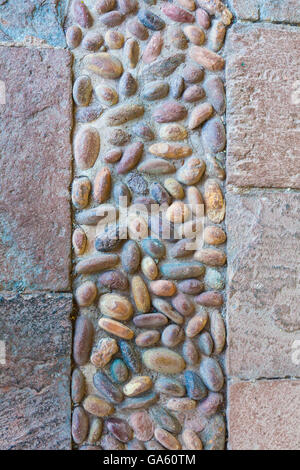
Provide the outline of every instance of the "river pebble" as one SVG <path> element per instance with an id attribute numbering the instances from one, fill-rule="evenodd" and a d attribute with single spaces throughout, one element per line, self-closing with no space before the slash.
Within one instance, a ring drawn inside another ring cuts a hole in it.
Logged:
<path id="1" fill-rule="evenodd" d="M 94 329 L 93 325 L 91 321 L 88 317 L 81 315 L 76 319 L 75 326 L 74 338 L 73 343 L 73 357 L 76 364 L 80 365 L 84 365 L 88 362 L 93 340 L 94 333 Z"/>
<path id="2" fill-rule="evenodd" d="M 156 348 L 148 350 L 143 353 L 143 361 L 146 367 L 157 372 L 164 374 L 173 374 L 180 373 L 185 367 L 185 363 L 183 359 L 180 355 L 173 351 L 169 349 L 165 348 Z"/>
<path id="3" fill-rule="evenodd" d="M 113 381 L 120 384 L 124 383 L 128 378 L 129 376 L 129 372 L 127 367 L 125 363 L 122 359 L 117 358 L 111 363 L 110 370 L 110 375 Z"/>
<path id="4" fill-rule="evenodd" d="M 153 437 L 154 431 L 154 427 L 153 422 L 148 412 L 144 410 L 140 410 L 131 414 L 129 420 L 130 425 L 134 431 L 134 435 L 138 440 L 143 442 L 148 441 Z"/>
<path id="5" fill-rule="evenodd" d="M 96 347 L 93 351 L 91 357 L 91 361 L 93 365 L 98 368 L 102 368 L 111 361 L 112 357 L 117 353 L 119 348 L 115 339 L 107 337 L 100 339 Z"/>
<path id="6" fill-rule="evenodd" d="M 218 392 L 222 389 L 224 382 L 224 378 L 222 370 L 218 362 L 214 358 L 208 357 L 203 357 L 200 364 L 200 370 L 199 368 L 200 375 L 204 383 L 208 389 L 214 392 Z"/>

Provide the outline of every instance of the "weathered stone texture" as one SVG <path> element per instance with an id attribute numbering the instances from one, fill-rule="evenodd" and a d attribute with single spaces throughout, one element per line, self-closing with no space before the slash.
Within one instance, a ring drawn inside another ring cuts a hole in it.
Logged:
<path id="1" fill-rule="evenodd" d="M 294 52 L 300 49 L 300 31 L 295 28 L 270 25 L 245 25 L 237 24 L 229 31 L 227 46 L 227 98 L 228 104 L 227 121 L 228 143 L 227 152 L 228 156 L 227 161 L 228 182 L 240 186 L 271 187 L 285 187 L 300 188 L 300 165 L 299 150 L 300 146 L 299 101 L 297 97 L 297 84 L 300 79 L 300 56 Z"/>
<path id="2" fill-rule="evenodd" d="M 0 296 L 0 339 L 5 342 L 6 350 L 6 365 L 0 365 L 0 449 L 33 449 L 37 450 L 54 449 L 70 449 L 70 416 L 71 410 L 69 389 L 70 383 L 70 373 L 71 325 L 70 318 L 72 306 L 72 296 L 68 294 L 10 295 Z"/>
<path id="3" fill-rule="evenodd" d="M 6 105 L 0 105 L 0 285 L 0 289 L 15 290 L 30 289 L 69 290 L 70 248 L 71 229 L 69 199 L 69 187 L 71 176 L 71 157 L 70 132 L 72 120 L 71 85 L 71 60 L 69 52 L 64 50 L 42 49 L 31 49 L 23 47 L 0 47 L 0 78 L 5 82 L 6 92 Z"/>
<path id="4" fill-rule="evenodd" d="M 0 0 L 0 35 L 1 41 L 20 41 L 32 37 L 40 39 L 53 46 L 65 46 L 65 39 L 62 24 L 64 19 L 67 2 L 67 0 Z"/>
<path id="5" fill-rule="evenodd" d="M 299 406 L 300 384 L 300 380 L 271 380 L 269 381 L 259 381 L 254 383 L 246 382 L 240 382 L 229 385 L 229 448 L 233 450 L 300 450 L 300 410 Z"/>
<path id="6" fill-rule="evenodd" d="M 230 4 L 233 12 L 239 19 L 268 21 L 275 22 L 281 22 L 295 24 L 300 22 L 300 5 L 298 0 L 230 0 Z"/>
<path id="7" fill-rule="evenodd" d="M 228 342 L 227 359 L 228 375 L 251 379 L 262 377 L 274 377 L 299 376 L 299 366 L 292 362 L 292 344 L 300 335 L 300 314 L 299 309 L 300 299 L 299 278 L 300 228 L 300 193 L 260 191 L 255 194 L 250 193 L 242 195 L 227 192 L 228 275 Z"/>

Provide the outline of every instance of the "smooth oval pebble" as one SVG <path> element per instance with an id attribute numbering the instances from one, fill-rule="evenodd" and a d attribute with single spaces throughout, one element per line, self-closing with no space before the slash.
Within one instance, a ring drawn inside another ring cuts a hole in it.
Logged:
<path id="1" fill-rule="evenodd" d="M 178 289 L 182 292 L 188 294 L 192 295 L 196 295 L 202 292 L 204 288 L 204 283 L 201 281 L 197 279 L 187 279 L 183 281 L 182 281 L 177 284 Z"/>
<path id="2" fill-rule="evenodd" d="M 164 280 L 158 280 L 150 282 L 149 287 L 151 292 L 157 296 L 170 297 L 174 295 L 176 291 L 176 286 L 172 281 Z"/>
<path id="3" fill-rule="evenodd" d="M 144 106 L 137 104 L 132 104 L 124 104 L 110 110 L 106 115 L 106 124 L 109 126 L 116 126 L 121 125 L 127 122 L 142 116 L 144 113 Z"/>
<path id="4" fill-rule="evenodd" d="M 225 201 L 220 187 L 218 183 L 214 179 L 210 179 L 205 182 L 204 193 L 204 198 L 206 214 L 209 219 L 214 223 L 218 223 L 222 222 L 225 216 Z"/>
<path id="5" fill-rule="evenodd" d="M 196 22 L 201 26 L 206 29 L 207 29 L 210 27 L 211 23 L 209 14 L 203 9 L 202 8 L 198 8 L 196 11 Z"/>
<path id="6" fill-rule="evenodd" d="M 192 341 L 191 339 L 186 339 L 186 340 L 183 345 L 182 352 L 184 358 L 187 364 L 192 365 L 196 365 L 199 361 L 199 353 L 195 345 Z"/>
<path id="7" fill-rule="evenodd" d="M 100 148 L 100 137 L 98 132 L 95 128 L 91 127 L 87 127 L 79 130 L 75 137 L 74 148 L 74 157 L 77 165 L 80 170 L 85 170 L 91 168 L 94 164 L 98 156 Z"/>
<path id="8" fill-rule="evenodd" d="M 94 329 L 93 325 L 91 321 L 88 317 L 81 315 L 76 319 L 73 346 L 73 357 L 76 364 L 80 365 L 84 365 L 88 362 L 93 340 L 94 333 Z"/>
<path id="9" fill-rule="evenodd" d="M 87 307 L 93 304 L 94 301 L 97 295 L 97 288 L 94 282 L 90 281 L 87 281 L 83 283 L 76 289 L 75 294 L 75 298 L 77 302 L 77 304 L 81 307 Z"/>
<path id="10" fill-rule="evenodd" d="M 226 239 L 226 235 L 224 231 L 220 227 L 214 226 L 206 226 L 204 230 L 204 235 L 203 233 L 205 243 L 213 245 L 219 245 L 225 243 Z"/>
<path id="11" fill-rule="evenodd" d="M 100 104 L 96 103 L 89 106 L 80 108 L 76 110 L 75 117 L 76 121 L 80 123 L 89 123 L 98 119 L 103 112 L 104 111 L 103 107 Z"/>
<path id="12" fill-rule="evenodd" d="M 183 385 L 177 380 L 172 378 L 166 377 L 159 377 L 156 382 L 155 385 L 156 390 L 161 393 L 175 397 L 181 397 L 185 395 L 186 391 L 184 385 Z"/>
<path id="13" fill-rule="evenodd" d="M 182 23 L 193 23 L 195 20 L 194 16 L 190 13 L 174 4 L 165 4 L 162 8 L 163 13 L 171 19 L 171 20 Z"/>
<path id="14" fill-rule="evenodd" d="M 122 401 L 124 397 L 122 392 L 118 389 L 116 385 L 114 385 L 104 373 L 100 371 L 97 371 L 93 378 L 93 383 L 98 392 L 107 400 L 112 403 L 116 404 L 121 402 Z"/>
<path id="15" fill-rule="evenodd" d="M 210 392 L 206 399 L 201 402 L 198 406 L 198 410 L 200 414 L 206 417 L 212 416 L 213 415 L 217 412 L 218 408 L 222 405 L 224 400 L 223 397 L 222 393 Z"/>
<path id="16" fill-rule="evenodd" d="M 166 348 L 156 348 L 148 350 L 143 353 L 143 361 L 146 367 L 157 372 L 164 374 L 173 374 L 180 373 L 185 367 L 185 363 L 182 357 L 177 353 Z"/>
<path id="17" fill-rule="evenodd" d="M 138 14 L 138 18 L 141 23 L 146 27 L 151 30 L 155 31 L 159 31 L 165 27 L 165 23 L 160 17 L 149 10 L 144 9 L 140 9 Z"/>
<path id="18" fill-rule="evenodd" d="M 184 195 L 184 190 L 182 186 L 176 179 L 172 178 L 168 178 L 164 181 L 164 185 L 169 194 L 175 198 L 178 199 L 183 199 L 185 194 Z"/>
<path id="19" fill-rule="evenodd" d="M 191 410 L 195 408 L 197 403 L 196 401 L 188 398 L 172 398 L 168 400 L 167 405 L 166 405 L 169 410 L 174 411 L 186 411 Z"/>
<path id="20" fill-rule="evenodd" d="M 109 289 L 114 289 L 123 291 L 127 290 L 128 286 L 128 279 L 127 277 L 122 271 L 118 270 L 112 270 L 102 273 L 98 278 L 98 282 L 100 286 L 103 286 Z"/>
<path id="21" fill-rule="evenodd" d="M 100 76 L 104 78 L 111 79 L 115 79 L 120 77 L 123 71 L 123 67 L 121 62 L 115 57 L 105 52 L 101 52 L 93 54 L 87 55 L 85 58 L 85 63 L 88 70 L 95 73 Z"/>
<path id="22" fill-rule="evenodd" d="M 187 114 L 187 110 L 186 109 L 182 104 L 175 102 L 166 102 L 161 105 L 154 110 L 153 116 L 154 120 L 159 123 L 164 123 L 176 121 L 179 121 L 185 118 Z"/>
<path id="23" fill-rule="evenodd" d="M 141 269 L 143 273 L 149 280 L 153 280 L 157 278 L 158 274 L 158 269 L 156 264 L 154 260 L 149 256 L 147 256 L 143 258 L 141 264 Z"/>
<path id="24" fill-rule="evenodd" d="M 167 410 L 164 408 L 160 406 L 156 406 L 150 409 L 151 416 L 156 424 L 157 424 L 162 428 L 166 430 L 175 434 L 179 433 L 181 429 L 181 425 L 179 421 Z"/>
<path id="25" fill-rule="evenodd" d="M 135 12 L 136 11 L 138 7 L 138 3 L 137 0 L 118 0 L 119 10 L 120 8 L 121 13 L 125 14 L 124 15 Z"/>
<path id="26" fill-rule="evenodd" d="M 226 334 L 224 321 L 220 313 L 218 312 L 212 312 L 210 319 L 210 330 L 214 343 L 214 353 L 219 354 L 221 353 L 224 347 L 226 338 Z"/>
<path id="27" fill-rule="evenodd" d="M 135 316 L 133 319 L 133 322 L 137 327 L 142 328 L 158 328 L 164 326 L 168 323 L 168 320 L 165 315 L 164 315 L 160 313 L 147 313 L 149 314 Z"/>
<path id="28" fill-rule="evenodd" d="M 170 304 L 166 301 L 162 299 L 158 298 L 154 298 L 153 300 L 152 298 L 152 303 L 155 308 L 161 312 L 166 316 L 172 321 L 177 324 L 181 325 L 184 321 L 183 317 L 177 312 L 173 310 Z"/>
<path id="29" fill-rule="evenodd" d="M 173 73 L 176 69 L 185 59 L 185 54 L 175 54 L 171 56 L 160 59 L 158 59 L 152 63 L 144 67 L 142 77 L 146 79 L 153 76 L 153 77 L 162 78 L 167 77 Z"/>
<path id="30" fill-rule="evenodd" d="M 209 332 L 205 331 L 199 336 L 199 338 L 198 343 L 200 351 L 207 356 L 210 356 L 213 350 L 214 345 L 213 342 L 212 338 Z"/>
<path id="31" fill-rule="evenodd" d="M 151 101 L 161 99 L 167 96 L 169 92 L 169 84 L 166 82 L 160 81 L 156 81 L 154 82 L 150 82 L 148 83 L 144 86 L 142 95 L 145 100 Z"/>
<path id="32" fill-rule="evenodd" d="M 179 159 L 184 158 L 191 155 L 192 153 L 192 149 L 191 147 L 187 145 L 177 144 L 170 144 L 163 142 L 161 143 L 156 143 L 150 146 L 148 150 L 151 153 L 159 157 L 161 157 L 173 159 Z"/>
<path id="33" fill-rule="evenodd" d="M 168 208 L 166 212 L 166 219 L 175 224 L 180 224 L 184 222 L 189 219 L 190 215 L 190 212 L 188 207 L 184 202 L 180 201 L 174 201 Z"/>
<path id="34" fill-rule="evenodd" d="M 192 157 L 187 160 L 183 166 L 177 171 L 177 177 L 178 181 L 184 184 L 189 185 L 193 185 L 198 183 L 204 174 L 206 166 L 203 160 L 196 157 Z"/>
<path id="35" fill-rule="evenodd" d="M 141 410 L 131 414 L 129 420 L 130 425 L 134 431 L 134 434 L 137 439 L 144 442 L 149 440 L 153 437 L 154 431 L 154 426 L 151 418 L 147 411 Z"/>
<path id="36" fill-rule="evenodd" d="M 221 293 L 212 291 L 207 291 L 209 292 L 204 292 L 195 298 L 196 303 L 197 303 L 204 306 L 211 307 L 219 307 L 223 305 L 223 297 Z"/>
<path id="37" fill-rule="evenodd" d="M 87 50 L 89 51 L 96 52 L 100 47 L 103 43 L 103 37 L 100 33 L 92 31 L 89 31 L 85 36 L 82 42 L 82 47 Z"/>
<path id="38" fill-rule="evenodd" d="M 205 267 L 201 263 L 195 262 L 175 262 L 173 263 L 165 263 L 160 266 L 160 270 L 162 275 L 168 279 L 177 280 L 187 279 L 193 277 L 199 277 L 203 275 L 205 271 Z"/>
<path id="39" fill-rule="evenodd" d="M 205 41 L 205 35 L 202 29 L 199 27 L 195 25 L 191 25 L 184 27 L 183 31 L 191 43 L 192 43 L 199 46 L 203 44 Z"/>
<path id="40" fill-rule="evenodd" d="M 147 39 L 149 35 L 147 28 L 142 24 L 135 18 L 129 21 L 128 20 L 127 27 L 128 31 L 134 36 L 143 41 Z"/>
<path id="41" fill-rule="evenodd" d="M 137 336 L 135 341 L 137 346 L 142 348 L 149 347 L 150 347 L 159 342 L 160 338 L 160 332 L 155 330 L 150 330 L 141 333 Z"/>
<path id="42" fill-rule="evenodd" d="M 129 340 L 133 338 L 134 334 L 134 333 L 130 328 L 115 320 L 108 318 L 103 317 L 99 320 L 98 324 L 102 329 L 121 338 Z"/>
<path id="43" fill-rule="evenodd" d="M 174 258 L 179 258 L 188 256 L 192 255 L 194 251 L 194 247 L 191 239 L 185 239 L 187 238 L 180 240 L 174 244 L 175 245 L 171 247 L 169 251 L 170 256 Z"/>
<path id="44" fill-rule="evenodd" d="M 118 294 L 105 294 L 100 297 L 99 304 L 100 313 L 115 319 L 125 321 L 131 317 L 133 313 L 133 309 L 132 305 L 129 300 L 125 297 Z"/>
<path id="45" fill-rule="evenodd" d="M 183 32 L 181 28 L 172 25 L 172 26 L 173 27 L 168 29 L 168 37 L 170 44 L 171 44 L 178 49 L 183 50 L 187 48 L 188 44 L 186 37 Z"/>
<path id="46" fill-rule="evenodd" d="M 196 372 L 190 370 L 184 372 L 185 384 L 187 392 L 188 397 L 195 400 L 202 400 L 207 396 L 208 392 L 205 386 L 200 377 Z"/>
<path id="47" fill-rule="evenodd" d="M 142 313 L 146 313 L 149 312 L 151 305 L 151 301 L 149 292 L 147 287 L 145 283 L 141 277 L 136 275 L 132 278 L 131 285 L 132 293 L 136 306 L 137 310 Z"/>
<path id="48" fill-rule="evenodd" d="M 219 77 L 209 77 L 204 86 L 208 100 L 214 108 L 218 114 L 222 115 L 225 111 L 226 105 L 226 99 L 225 94 L 224 85 L 222 81 Z"/>
<path id="49" fill-rule="evenodd" d="M 155 437 L 159 443 L 160 443 L 166 448 L 170 450 L 179 450 L 181 449 L 181 445 L 179 441 L 171 434 L 167 431 L 161 428 L 156 428 L 154 433 Z"/>
<path id="50" fill-rule="evenodd" d="M 187 450 L 202 450 L 203 446 L 201 440 L 194 431 L 189 429 L 185 429 L 182 434 L 182 438 L 183 442 L 184 445 Z"/>
<path id="51" fill-rule="evenodd" d="M 163 37 L 161 33 L 159 32 L 155 32 L 152 36 L 143 52 L 142 59 L 144 63 L 149 64 L 153 62 L 160 54 L 163 46 Z"/>
<path id="52" fill-rule="evenodd" d="M 153 258 L 159 260 L 165 256 L 166 250 L 165 246 L 161 240 L 153 238 L 147 238 L 141 241 L 142 248 L 146 253 L 147 254 Z"/>
<path id="53" fill-rule="evenodd" d="M 109 363 L 114 354 L 118 353 L 118 346 L 115 339 L 107 337 L 103 337 L 98 343 L 96 347 L 93 351 L 91 357 L 91 361 L 94 366 L 98 368 L 102 368 L 108 363 Z"/>
<path id="54" fill-rule="evenodd" d="M 122 33 L 118 31 L 110 30 L 105 34 L 105 41 L 106 43 L 110 49 L 120 49 L 123 47 L 124 41 L 124 37 Z"/>
<path id="55" fill-rule="evenodd" d="M 112 87 L 104 86 L 103 87 L 102 85 L 97 87 L 95 91 L 98 98 L 104 105 L 111 106 L 117 103 L 119 99 L 117 91 L 113 88 Z"/>
<path id="56" fill-rule="evenodd" d="M 209 40 L 211 47 L 211 48 L 214 52 L 218 52 L 222 47 L 224 42 L 226 32 L 226 28 L 222 21 L 218 20 L 215 20 L 212 25 L 209 36 Z"/>
<path id="57" fill-rule="evenodd" d="M 90 28 L 93 24 L 93 17 L 92 17 L 88 8 L 85 3 L 81 0 L 74 0 L 72 4 L 72 14 L 75 21 L 76 22 L 83 28 Z"/>
<path id="58" fill-rule="evenodd" d="M 129 369 L 134 373 L 139 373 L 141 369 L 141 360 L 140 362 L 139 352 L 134 348 L 133 344 L 129 343 L 126 341 L 120 340 L 119 345 L 122 355 L 124 361 Z"/>
<path id="59" fill-rule="evenodd" d="M 170 85 L 171 95 L 173 98 L 177 99 L 181 97 L 184 90 L 184 81 L 182 77 L 178 75 L 172 78 L 171 81 Z"/>
<path id="60" fill-rule="evenodd" d="M 152 388 L 152 379 L 148 376 L 135 376 L 137 377 L 133 377 L 123 388 L 123 391 L 125 395 L 129 397 L 133 397 L 141 394 L 147 391 L 151 388 Z"/>
<path id="61" fill-rule="evenodd" d="M 92 94 L 92 85 L 90 77 L 85 75 L 82 75 L 77 78 L 74 83 L 73 90 L 73 98 L 75 102 L 78 106 L 87 106 L 90 102 Z"/>
<path id="62" fill-rule="evenodd" d="M 97 0 L 96 5 L 95 3 L 95 8 L 98 14 L 103 14 L 114 9 L 115 8 L 116 0 Z"/>
<path id="63" fill-rule="evenodd" d="M 91 190 L 91 185 L 90 181 L 87 177 L 83 176 L 84 177 L 75 178 L 72 185 L 72 202 L 74 206 L 78 209 L 82 209 L 86 207 L 88 205 L 90 192 Z"/>
<path id="64" fill-rule="evenodd" d="M 189 316 L 193 314 L 195 310 L 195 308 L 194 304 L 191 299 L 184 294 L 183 293 L 179 293 L 174 297 L 172 299 L 172 304 L 175 309 L 184 316 Z"/>
<path id="65" fill-rule="evenodd" d="M 213 249 L 209 248 L 205 249 L 202 249 L 198 251 L 194 254 L 194 258 L 198 261 L 210 266 L 220 267 L 224 265 L 226 262 L 226 254 L 220 250 Z"/>
<path id="66" fill-rule="evenodd" d="M 79 26 L 75 25 L 73 25 L 69 27 L 66 32 L 66 40 L 68 47 L 72 48 L 76 48 L 80 45 L 82 38 L 82 32 Z"/>
<path id="67" fill-rule="evenodd" d="M 120 441 L 123 442 L 127 442 L 131 440 L 133 436 L 133 432 L 129 425 L 125 420 L 115 417 L 111 417 L 106 420 L 106 426 L 108 431 L 116 438 Z"/>
<path id="68" fill-rule="evenodd" d="M 76 274 L 89 274 L 96 273 L 105 269 L 113 267 L 117 264 L 119 260 L 119 256 L 115 254 L 108 254 L 104 255 L 94 255 L 88 258 L 86 258 L 78 262 L 76 266 Z"/>
<path id="69" fill-rule="evenodd" d="M 187 130 L 181 125 L 177 123 L 171 123 L 160 127 L 160 137 L 165 140 L 179 141 L 187 138 Z"/>
<path id="70" fill-rule="evenodd" d="M 72 435 L 73 439 L 76 444 L 81 444 L 85 439 L 87 435 L 88 431 L 88 418 L 83 408 L 79 406 L 73 410 L 72 419 Z"/>
<path id="71" fill-rule="evenodd" d="M 79 368 L 75 368 L 72 374 L 71 391 L 72 401 L 75 403 L 80 403 L 84 396 L 85 392 L 85 378 L 83 374 Z"/>
<path id="72" fill-rule="evenodd" d="M 135 39 L 131 38 L 130 38 L 125 42 L 124 51 L 124 55 L 127 59 L 128 64 L 130 68 L 135 68 L 137 64 L 139 57 L 140 51 L 139 44 Z"/>
<path id="73" fill-rule="evenodd" d="M 126 173 L 132 169 L 137 165 L 141 158 L 143 153 L 144 146 L 142 142 L 136 142 L 130 145 L 131 146 L 126 147 L 120 160 L 117 166 L 117 172 L 118 174 L 122 174 Z"/>
<path id="74" fill-rule="evenodd" d="M 214 392 L 218 392 L 222 389 L 224 382 L 224 378 L 222 370 L 218 362 L 214 358 L 208 357 L 203 357 L 201 361 L 199 370 L 201 378 L 208 389 Z"/>
<path id="75" fill-rule="evenodd" d="M 157 402 L 159 397 L 158 394 L 154 393 L 155 392 L 151 392 L 137 397 L 131 398 L 126 398 L 122 403 L 120 406 L 120 409 L 129 409 L 127 410 L 133 409 L 146 408 L 150 407 L 155 403 Z"/>
<path id="76" fill-rule="evenodd" d="M 116 250 L 120 245 L 123 241 L 124 237 L 126 234 L 126 226 L 121 227 L 117 224 L 114 223 L 105 227 L 105 230 L 96 236 L 94 246 L 97 251 L 108 252 Z"/>
<path id="77" fill-rule="evenodd" d="M 96 202 L 100 204 L 106 201 L 110 197 L 111 185 L 111 176 L 110 169 L 107 167 L 102 167 L 97 173 L 94 180 L 93 191 L 93 197 Z"/>
<path id="78" fill-rule="evenodd" d="M 189 54 L 192 60 L 193 60 L 206 69 L 213 72 L 222 70 L 225 66 L 225 62 L 224 58 L 212 51 L 204 47 L 196 46 L 198 45 L 193 45 L 190 49 Z"/>
<path id="79" fill-rule="evenodd" d="M 208 319 L 208 315 L 206 311 L 202 311 L 190 319 L 186 326 L 186 330 L 185 330 L 187 337 L 192 338 L 194 337 L 202 331 L 206 324 Z"/>
<path id="80" fill-rule="evenodd" d="M 132 240 L 128 240 L 123 247 L 121 257 L 123 269 L 130 274 L 132 274 L 136 272 L 139 267 L 141 259 L 141 255 L 139 247 L 136 241 Z"/>
<path id="81" fill-rule="evenodd" d="M 114 411 L 114 407 L 111 404 L 95 395 L 90 395 L 85 398 L 85 399 L 83 403 L 83 406 L 86 411 L 98 417 L 102 417 L 109 416 Z"/>
<path id="82" fill-rule="evenodd" d="M 110 374 L 113 381 L 120 384 L 124 383 L 128 379 L 129 373 L 128 369 L 125 363 L 122 359 L 117 358 L 111 363 L 110 370 Z"/>
<path id="83" fill-rule="evenodd" d="M 100 16 L 100 20 L 105 26 L 112 27 L 120 25 L 123 21 L 124 20 L 124 16 L 118 11 L 110 11 Z"/>
<path id="84" fill-rule="evenodd" d="M 187 64 L 189 65 L 186 65 L 182 72 L 182 75 L 185 81 L 185 82 L 194 84 L 199 82 L 203 80 L 204 76 L 204 69 L 200 67 L 196 66 L 192 64 Z"/>
<path id="85" fill-rule="evenodd" d="M 184 331 L 177 325 L 168 325 L 164 330 L 162 334 L 161 340 L 163 345 L 167 347 L 172 348 L 176 346 L 183 340 L 184 336 Z"/>
<path id="86" fill-rule="evenodd" d="M 134 78 L 130 72 L 124 72 L 119 82 L 119 88 L 120 94 L 124 96 L 125 97 L 129 97 L 135 94 L 137 90 L 138 86 L 136 79 Z"/>
<path id="87" fill-rule="evenodd" d="M 93 418 L 93 419 L 90 425 L 89 433 L 88 438 L 88 442 L 91 444 L 95 444 L 100 438 L 102 433 L 103 427 L 103 423 L 101 419 L 99 418 Z"/>
<path id="88" fill-rule="evenodd" d="M 183 99 L 184 101 L 192 103 L 200 100 L 205 97 L 205 93 L 202 87 L 198 85 L 190 85 L 185 91 L 183 95 Z"/>
<path id="89" fill-rule="evenodd" d="M 213 113 L 213 109 L 210 103 L 203 103 L 193 109 L 190 115 L 190 117 L 188 125 L 189 129 L 193 130 L 198 127 L 204 122 L 211 117 Z"/>
<path id="90" fill-rule="evenodd" d="M 85 251 L 86 247 L 87 239 L 85 232 L 82 228 L 76 228 L 73 233 L 72 239 L 72 243 L 75 254 L 77 256 L 83 255 Z"/>
<path id="91" fill-rule="evenodd" d="M 202 138 L 204 145 L 208 152 L 211 152 L 212 154 L 220 152 L 224 150 L 226 145 L 226 135 L 224 125 L 219 118 L 213 118 L 206 122 L 202 128 Z"/>
<path id="92" fill-rule="evenodd" d="M 175 172 L 175 168 L 173 164 L 163 159 L 155 158 L 151 159 L 149 159 L 138 166 L 138 171 L 154 175 L 159 175 L 163 174 L 174 173 Z"/>

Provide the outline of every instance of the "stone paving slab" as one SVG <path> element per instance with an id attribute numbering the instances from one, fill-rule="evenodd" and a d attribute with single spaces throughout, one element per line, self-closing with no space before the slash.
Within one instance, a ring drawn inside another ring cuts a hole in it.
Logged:
<path id="1" fill-rule="evenodd" d="M 299 405 L 300 387 L 300 380 L 271 380 L 269 381 L 259 381 L 254 383 L 246 382 L 242 382 L 234 383 L 229 385 L 229 448 L 233 450 L 300 450 L 300 409 Z"/>
<path id="2" fill-rule="evenodd" d="M 300 23 L 300 7 L 299 0 L 230 0 L 229 2 L 232 10 L 239 19 L 250 20 L 254 21 L 256 20 L 278 22 L 283 22 L 293 24 Z"/>
<path id="3" fill-rule="evenodd" d="M 300 188 L 300 160 L 299 156 L 300 140 L 300 129 L 299 110 L 300 56 L 296 53 L 300 48 L 300 29 L 282 26 L 250 24 L 246 25 L 235 24 L 228 34 L 226 54 L 227 54 L 227 131 L 228 135 L 227 160 L 227 182 L 239 186 Z"/>
<path id="4" fill-rule="evenodd" d="M 0 297 L 0 335 L 1 347 L 0 382 L 0 449 L 42 449 L 70 449 L 70 415 L 71 409 L 69 392 L 70 382 L 70 354 L 72 338 L 72 331 L 70 319 L 72 307 L 72 294 L 45 294 L 23 295 L 7 294 Z M 5 361 L 3 361 L 3 344 L 5 344 Z"/>
<path id="5" fill-rule="evenodd" d="M 71 154 L 70 134 L 72 122 L 71 85 L 71 57 L 68 51 L 60 49 L 38 49 L 22 47 L 0 47 L 0 79 L 5 85 L 6 104 L 0 104 L 0 289 L 13 290 L 54 290 L 58 291 L 70 289 L 69 273 L 70 267 L 70 245 L 71 231 L 69 193 L 69 187 L 71 176 Z M 0 97 L 3 103 L 4 92 Z"/>
<path id="6" fill-rule="evenodd" d="M 62 25 L 68 0 L 0 0 L 0 41 L 22 41 L 29 38 L 37 38 L 53 46 L 65 46 L 65 39 Z"/>
<path id="7" fill-rule="evenodd" d="M 227 193 L 228 278 L 228 294 L 227 298 L 228 332 L 227 367 L 229 376 L 251 379 L 267 377 L 275 377 L 300 376 L 300 366 L 292 362 L 293 342 L 300 339 L 300 291 L 299 287 L 300 219 L 300 194 L 291 192 L 269 191 L 259 191 L 243 194 Z"/>

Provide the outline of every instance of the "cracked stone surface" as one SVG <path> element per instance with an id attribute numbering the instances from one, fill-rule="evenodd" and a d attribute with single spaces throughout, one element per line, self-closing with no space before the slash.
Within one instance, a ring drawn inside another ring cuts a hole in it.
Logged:
<path id="1" fill-rule="evenodd" d="M 0 104 L 0 229 L 0 262 L 1 266 L 0 279 L 0 288 L 10 290 L 70 290 L 69 269 L 70 271 L 71 232 L 69 184 L 71 176 L 71 151 L 70 134 L 72 122 L 71 83 L 71 57 L 68 51 L 56 49 L 32 49 L 24 47 L 0 47 L 0 77 L 5 84 L 6 104 Z"/>
<path id="2" fill-rule="evenodd" d="M 228 333 L 227 367 L 229 376 L 250 379 L 269 377 L 299 376 L 299 365 L 292 362 L 293 342 L 300 339 L 300 317 L 299 306 L 300 298 L 299 281 L 300 221 L 300 197 L 298 193 L 263 191 L 242 195 L 227 192 L 227 205 L 228 259 L 229 263 L 227 297 Z"/>
<path id="3" fill-rule="evenodd" d="M 0 433 L 0 450 L 33 449 L 37 450 L 54 449 L 70 449 L 70 398 L 69 394 L 70 378 L 70 364 L 72 336 L 72 330 L 70 318 L 72 307 L 72 294 L 40 294 L 28 295 L 2 294 L 0 298 L 0 339 L 5 343 L 6 355 L 6 363 L 0 366 L 0 398 L 1 402 L 0 413 L 1 426 Z"/>
<path id="4" fill-rule="evenodd" d="M 254 383 L 246 382 L 242 382 L 234 383 L 229 385 L 229 448 L 233 450 L 294 450 L 300 448 L 300 411 L 299 404 L 300 384 L 300 380 L 262 380 Z"/>
<path id="5" fill-rule="evenodd" d="M 299 120 L 299 103 L 300 57 L 293 52 L 300 48 L 300 34 L 299 29 L 272 25 L 248 25 L 236 24 L 229 32 L 226 45 L 227 63 L 226 71 L 228 108 L 227 119 L 228 140 L 227 151 L 227 183 L 239 186 L 300 188 L 300 164 L 299 153 L 300 143 Z"/>

